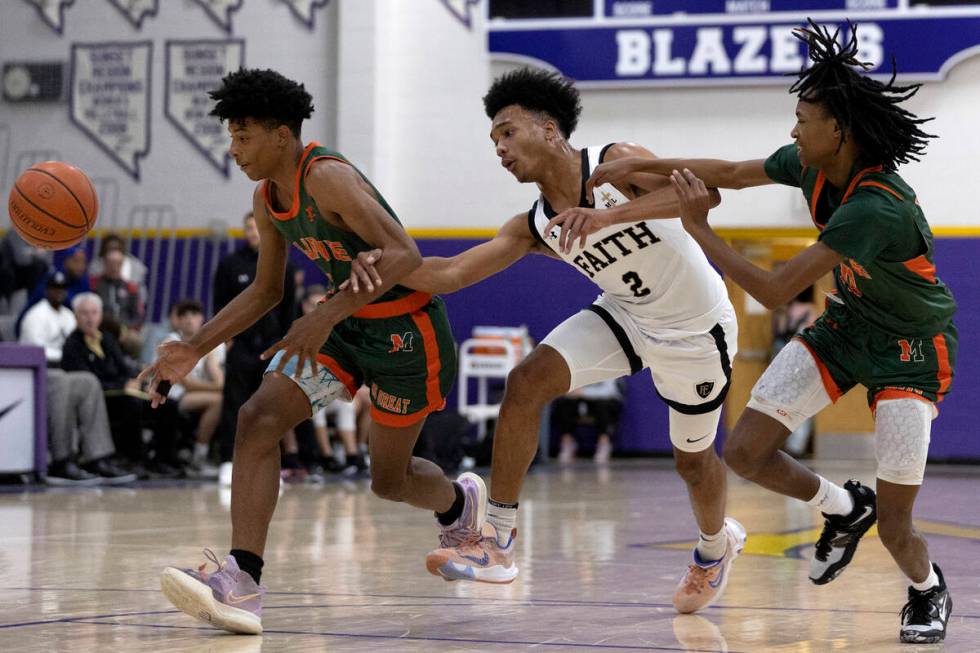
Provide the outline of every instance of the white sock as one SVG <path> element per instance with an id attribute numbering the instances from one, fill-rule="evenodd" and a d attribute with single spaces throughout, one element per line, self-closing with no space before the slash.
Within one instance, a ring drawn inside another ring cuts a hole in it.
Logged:
<path id="1" fill-rule="evenodd" d="M 495 527 L 498 533 L 498 537 L 506 542 L 516 525 L 516 519 L 518 504 L 503 504 L 490 499 L 488 502 L 488 510 L 487 521 Z"/>
<path id="2" fill-rule="evenodd" d="M 911 584 L 914 589 L 920 592 L 923 592 L 939 585 L 939 578 L 930 560 L 930 574 L 925 580 L 920 583 L 911 582 Z"/>
<path id="3" fill-rule="evenodd" d="M 819 476 L 820 486 L 814 497 L 807 501 L 807 504 L 816 507 L 823 513 L 830 515 L 846 515 L 852 512 L 854 508 L 854 503 L 853 498 L 850 493 L 840 486 L 830 482 L 822 476 Z"/>
<path id="4" fill-rule="evenodd" d="M 712 534 L 708 534 L 701 532 L 696 548 L 699 557 L 702 562 L 708 562 L 720 560 L 725 555 L 727 544 L 727 540 L 724 527 L 716 533 Z"/>
<path id="5" fill-rule="evenodd" d="M 206 459 L 209 452 L 209 443 L 203 443 L 195 442 L 194 447 L 193 456 L 192 460 L 195 462 L 204 462 Z"/>

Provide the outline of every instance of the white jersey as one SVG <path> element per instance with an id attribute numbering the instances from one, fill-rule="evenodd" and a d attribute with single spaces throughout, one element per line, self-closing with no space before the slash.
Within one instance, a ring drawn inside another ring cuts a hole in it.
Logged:
<path id="1" fill-rule="evenodd" d="M 684 229 L 679 218 L 644 220 L 632 223 L 614 224 L 588 236 L 584 250 L 576 242 L 568 254 L 558 251 L 559 229 L 547 235 L 542 233 L 550 219 L 556 215 L 542 194 L 528 214 L 529 227 L 537 239 L 603 289 L 602 302 L 614 302 L 626 310 L 645 334 L 654 338 L 671 339 L 709 332 L 725 316 L 733 312 L 723 280 L 709 263 L 699 246 Z M 623 204 L 630 200 L 610 183 L 594 188 L 594 207 L 601 209 Z M 582 149 L 582 206 L 590 206 L 584 201 L 585 183 L 610 145 Z"/>

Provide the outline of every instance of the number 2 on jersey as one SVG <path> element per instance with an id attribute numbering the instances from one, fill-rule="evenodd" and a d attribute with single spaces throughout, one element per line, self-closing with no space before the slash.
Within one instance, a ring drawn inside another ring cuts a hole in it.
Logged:
<path id="1" fill-rule="evenodd" d="M 630 271 L 625 273 L 622 278 L 623 282 L 630 285 L 630 289 L 633 293 L 635 297 L 643 297 L 650 294 L 650 289 L 643 286 L 643 281 L 635 271 Z"/>

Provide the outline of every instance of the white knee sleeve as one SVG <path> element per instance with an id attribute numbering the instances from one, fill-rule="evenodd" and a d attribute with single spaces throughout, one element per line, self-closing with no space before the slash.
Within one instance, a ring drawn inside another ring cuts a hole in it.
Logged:
<path id="1" fill-rule="evenodd" d="M 767 415 L 780 422 L 792 432 L 796 430 L 804 421 L 818 412 L 830 403 L 830 398 L 824 387 L 818 367 L 810 351 L 799 340 L 793 340 L 783 348 L 767 368 L 753 388 L 752 395 L 747 407 Z"/>
<path id="2" fill-rule="evenodd" d="M 878 478 L 893 483 L 907 485 L 920 485 L 923 479 L 930 439 L 931 422 L 936 413 L 933 405 L 921 400 L 910 398 L 879 401 L 875 413 L 877 472 Z"/>
<path id="3" fill-rule="evenodd" d="M 721 413 L 721 407 L 710 412 L 701 414 L 685 414 L 670 408 L 669 413 L 669 424 L 670 438 L 673 446 L 682 451 L 690 453 L 696 453 L 704 450 L 711 446 L 715 439 Z"/>

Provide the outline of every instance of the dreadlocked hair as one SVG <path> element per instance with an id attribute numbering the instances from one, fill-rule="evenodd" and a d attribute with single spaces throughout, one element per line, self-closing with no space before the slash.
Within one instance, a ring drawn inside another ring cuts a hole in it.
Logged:
<path id="1" fill-rule="evenodd" d="M 555 73 L 525 67 L 505 74 L 494 81 L 483 100 L 487 116 L 492 119 L 501 109 L 516 104 L 529 111 L 543 113 L 555 121 L 566 140 L 575 129 L 582 109 L 579 98 L 579 93 L 572 81 Z"/>
<path id="2" fill-rule="evenodd" d="M 263 123 L 270 129 L 285 124 L 295 136 L 299 138 L 302 121 L 312 115 L 313 109 L 312 98 L 303 85 L 288 79 L 276 71 L 241 68 L 224 76 L 220 87 L 208 94 L 216 103 L 210 114 L 222 120 L 238 121 L 250 118 Z"/>
<path id="3" fill-rule="evenodd" d="M 831 31 L 808 18 L 809 27 L 794 29 L 794 35 L 808 45 L 811 67 L 800 70 L 797 80 L 788 91 L 804 101 L 822 104 L 841 126 L 841 139 L 837 149 L 844 145 L 848 131 L 862 151 L 862 158 L 891 171 L 911 160 L 919 160 L 928 143 L 927 139 L 937 137 L 921 130 L 920 125 L 934 118 L 921 119 L 898 105 L 916 94 L 922 84 L 903 86 L 895 85 L 897 71 L 894 56 L 892 60 L 892 75 L 887 84 L 861 74 L 855 69 L 868 70 L 873 64 L 858 60 L 857 25 L 847 22 L 849 38 L 842 46 L 837 39 L 840 30 Z"/>

